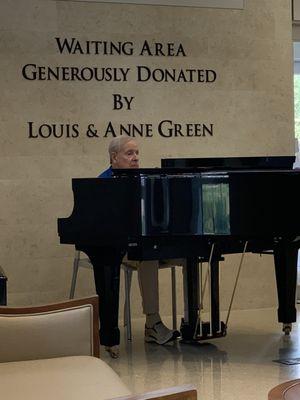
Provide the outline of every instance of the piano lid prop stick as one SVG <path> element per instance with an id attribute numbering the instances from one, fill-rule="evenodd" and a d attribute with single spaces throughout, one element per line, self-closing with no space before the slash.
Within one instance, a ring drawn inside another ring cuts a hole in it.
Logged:
<path id="1" fill-rule="evenodd" d="M 244 258 L 248 244 L 248 241 L 245 241 L 243 252 L 241 256 L 241 257 L 237 274 L 233 291 L 229 307 L 225 324 L 226 330 L 227 328 L 228 322 L 232 306 L 234 297 L 236 291 L 237 285 L 239 278 L 240 273 Z"/>

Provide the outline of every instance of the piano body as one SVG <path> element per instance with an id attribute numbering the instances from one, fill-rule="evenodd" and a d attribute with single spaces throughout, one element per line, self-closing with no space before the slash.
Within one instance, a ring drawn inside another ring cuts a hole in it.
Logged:
<path id="1" fill-rule="evenodd" d="M 222 336 L 226 334 L 227 323 L 220 321 L 219 290 L 219 264 L 225 254 L 253 252 L 274 254 L 278 299 L 278 320 L 283 323 L 285 333 L 289 333 L 292 322 L 296 321 L 295 301 L 297 276 L 297 259 L 300 231 L 300 220 L 296 190 L 300 183 L 300 171 L 291 169 L 294 157 L 248 157 L 225 159 L 162 159 L 162 168 L 114 171 L 115 176 L 109 179 L 89 178 L 72 180 L 74 196 L 74 208 L 70 217 L 58 219 L 58 231 L 61 243 L 75 244 L 78 249 L 87 245 L 119 244 L 127 249 L 129 259 L 140 260 L 176 258 L 185 258 L 187 263 L 186 274 L 186 314 L 181 325 L 182 337 L 186 342 Z M 199 273 L 199 260 L 209 262 L 208 282 L 210 303 L 210 317 L 208 323 L 200 320 L 203 288 Z"/>

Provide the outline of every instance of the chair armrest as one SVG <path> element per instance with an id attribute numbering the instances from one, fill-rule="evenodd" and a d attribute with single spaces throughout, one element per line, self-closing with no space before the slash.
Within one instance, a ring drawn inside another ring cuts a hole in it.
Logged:
<path id="1" fill-rule="evenodd" d="M 271 400 L 295 400 L 300 398 L 300 379 L 294 379 L 296 380 L 291 380 L 280 384 L 271 389 L 268 394 L 268 399 Z"/>

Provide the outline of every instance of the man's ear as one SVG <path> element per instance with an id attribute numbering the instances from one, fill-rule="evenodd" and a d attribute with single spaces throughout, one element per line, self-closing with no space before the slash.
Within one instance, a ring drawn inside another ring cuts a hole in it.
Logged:
<path id="1" fill-rule="evenodd" d="M 117 159 L 117 152 L 112 152 L 111 155 L 111 163 L 112 165 L 116 163 Z"/>

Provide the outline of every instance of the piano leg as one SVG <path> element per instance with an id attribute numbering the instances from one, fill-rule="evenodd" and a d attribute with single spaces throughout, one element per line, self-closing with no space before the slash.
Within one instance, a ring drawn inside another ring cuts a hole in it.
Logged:
<path id="1" fill-rule="evenodd" d="M 295 243 L 289 240 L 283 239 L 274 246 L 274 259 L 276 276 L 278 299 L 278 321 L 283 323 L 283 329 L 287 335 L 291 329 L 291 323 L 296 321 L 296 309 L 295 305 L 296 297 L 297 275 L 297 263 L 298 249 Z"/>
<path id="2" fill-rule="evenodd" d="M 7 277 L 6 277 L 4 272 L 1 268 L 1 265 L 0 267 L 0 305 L 7 305 Z"/>
<path id="3" fill-rule="evenodd" d="M 220 330 L 220 317 L 219 294 L 219 260 L 214 258 L 213 258 L 211 262 L 211 294 L 210 292 L 211 299 L 211 333 L 212 335 L 216 335 Z"/>
<path id="4" fill-rule="evenodd" d="M 202 323 L 202 337 L 199 339 L 203 339 L 221 337 L 226 335 L 226 327 L 223 321 L 220 320 L 220 316 L 219 287 L 219 263 L 223 258 L 221 254 L 215 253 L 210 262 L 211 266 L 210 277 L 210 314 L 210 322 Z"/>
<path id="5" fill-rule="evenodd" d="M 88 246 L 82 247 L 76 246 L 77 249 L 85 252 L 88 256 L 93 266 L 96 291 L 99 297 L 100 340 L 100 344 L 111 347 L 120 344 L 120 333 L 118 325 L 119 301 L 120 271 L 120 267 L 125 251 L 121 248 L 109 246 Z"/>
<path id="6" fill-rule="evenodd" d="M 180 331 L 181 329 L 182 340 L 186 342 L 191 342 L 195 340 L 195 332 L 198 316 L 199 304 L 198 306 L 199 292 L 199 278 L 198 261 L 198 257 L 190 257 L 186 259 L 186 265 L 184 277 L 184 284 L 186 288 L 185 308 L 187 313 L 182 321 Z"/>

